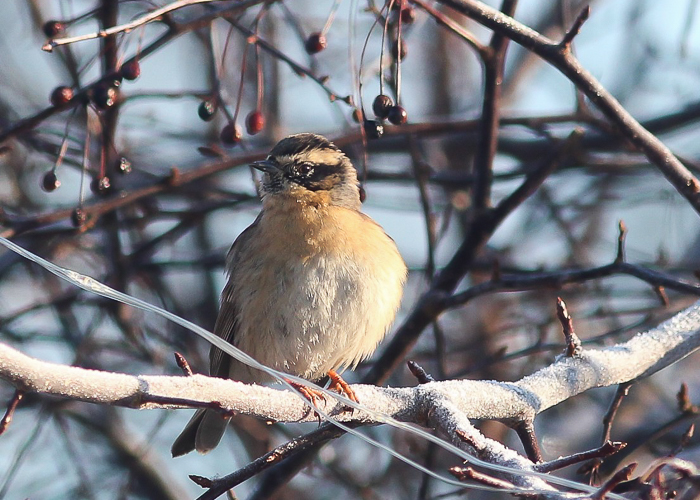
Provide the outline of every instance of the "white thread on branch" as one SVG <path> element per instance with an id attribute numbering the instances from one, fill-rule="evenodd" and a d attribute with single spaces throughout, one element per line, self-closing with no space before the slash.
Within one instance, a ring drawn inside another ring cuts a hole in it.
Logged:
<path id="1" fill-rule="evenodd" d="M 605 348 L 584 350 L 580 357 L 570 358 L 562 356 L 550 365 L 516 382 L 458 380 L 430 383 L 408 388 L 386 388 L 363 385 L 353 385 L 364 408 L 372 412 L 381 412 L 402 421 L 425 424 L 436 399 L 446 398 L 469 419 L 526 420 L 555 405 L 589 389 L 614 385 L 650 375 L 686 356 L 700 346 L 700 301 L 651 330 L 638 334 L 627 342 Z M 315 421 L 315 415 L 306 415 L 308 408 L 296 393 L 204 376 L 139 376 L 105 372 L 45 362 L 27 356 L 6 344 L 0 343 L 0 377 L 20 389 L 95 403 L 145 409 L 197 406 L 215 401 L 228 410 L 282 422 Z M 319 404 L 321 409 L 342 421 L 382 422 L 356 408 L 353 413 L 343 411 L 344 403 L 329 399 Z"/>

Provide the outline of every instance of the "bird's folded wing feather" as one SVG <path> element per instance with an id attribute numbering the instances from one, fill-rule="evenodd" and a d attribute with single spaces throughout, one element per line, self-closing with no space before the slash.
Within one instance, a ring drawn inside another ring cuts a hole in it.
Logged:
<path id="1" fill-rule="evenodd" d="M 214 334 L 235 346 L 236 332 L 238 326 L 238 309 L 233 292 L 235 281 L 238 277 L 237 272 L 242 248 L 246 246 L 251 238 L 254 238 L 259 229 L 258 223 L 262 215 L 262 212 L 251 225 L 240 234 L 231 247 L 226 258 L 226 266 L 229 277 L 221 295 L 220 309 L 214 329 Z M 210 375 L 223 378 L 228 378 L 230 369 L 231 357 L 213 345 L 210 350 Z"/>

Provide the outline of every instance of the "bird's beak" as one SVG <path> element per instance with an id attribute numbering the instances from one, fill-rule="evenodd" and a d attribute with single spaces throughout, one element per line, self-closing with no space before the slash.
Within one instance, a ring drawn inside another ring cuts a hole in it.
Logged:
<path id="1" fill-rule="evenodd" d="M 269 160 L 262 160 L 260 161 L 256 161 L 252 163 L 251 162 L 251 166 L 261 171 L 269 174 L 273 174 L 279 171 L 279 167 L 273 162 Z"/>

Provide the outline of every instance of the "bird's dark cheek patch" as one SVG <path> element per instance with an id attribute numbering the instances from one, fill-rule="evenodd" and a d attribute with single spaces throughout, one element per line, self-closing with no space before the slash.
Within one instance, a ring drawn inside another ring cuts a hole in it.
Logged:
<path id="1" fill-rule="evenodd" d="M 301 181 L 300 184 L 312 191 L 317 191 L 322 190 L 329 191 L 341 183 L 341 179 L 339 175 L 331 175 L 318 179 L 306 179 Z"/>

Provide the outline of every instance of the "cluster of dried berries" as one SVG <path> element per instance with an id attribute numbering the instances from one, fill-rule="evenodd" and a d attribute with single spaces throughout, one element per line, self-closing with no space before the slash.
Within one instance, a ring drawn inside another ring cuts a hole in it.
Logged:
<path id="1" fill-rule="evenodd" d="M 132 81 L 138 78 L 141 72 L 139 63 L 137 59 L 132 59 L 121 67 L 119 71 L 104 78 L 91 89 L 87 93 L 90 102 L 99 110 L 106 110 L 112 107 L 118 102 L 119 94 L 119 88 L 124 79 Z M 52 92 L 50 96 L 50 101 L 52 105 L 58 107 L 66 105 L 74 99 L 75 93 L 71 87 L 65 86 L 58 86 Z"/>
<path id="2" fill-rule="evenodd" d="M 381 137 L 383 130 L 382 122 L 386 120 L 395 125 L 402 125 L 407 122 L 408 116 L 406 109 L 398 103 L 394 103 L 391 97 L 382 93 L 380 87 L 380 94 L 376 96 L 372 104 L 372 110 L 377 120 L 364 119 L 362 123 L 367 136 L 372 139 Z M 400 62 L 407 56 L 407 46 L 401 35 L 400 24 L 412 24 L 416 18 L 415 9 L 404 0 L 399 0 L 392 3 L 392 10 L 391 17 L 385 26 L 391 24 L 398 27 L 396 39 L 392 42 L 391 53 L 397 65 L 396 73 L 400 75 Z M 400 94 L 400 82 L 397 81 L 397 99 Z"/>

